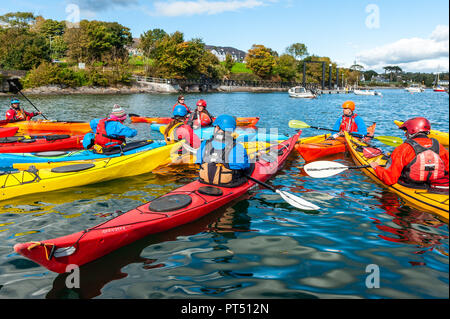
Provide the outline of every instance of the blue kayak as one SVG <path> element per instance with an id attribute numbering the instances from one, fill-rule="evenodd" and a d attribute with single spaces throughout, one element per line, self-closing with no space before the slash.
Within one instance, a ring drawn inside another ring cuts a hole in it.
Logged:
<path id="1" fill-rule="evenodd" d="M 234 131 L 239 135 L 236 139 L 238 142 L 255 141 L 265 142 L 276 141 L 282 141 L 286 140 L 290 137 L 285 135 L 270 132 L 271 130 L 260 129 L 256 130 L 252 128 L 238 128 Z M 202 127 L 204 128 L 195 129 L 194 133 L 202 140 L 210 139 L 213 135 L 214 127 Z M 163 125 L 164 127 L 168 124 L 151 124 L 150 126 L 152 131 L 159 132 L 160 134 L 160 129 Z"/>
<path id="2" fill-rule="evenodd" d="M 33 153 L 0 153 L 0 167 L 5 168 L 12 168 L 14 163 L 34 163 L 51 162 L 74 161 L 98 159 L 115 157 L 123 155 L 128 155 L 152 149 L 166 145 L 165 141 L 146 141 L 139 141 L 127 143 L 121 147 L 115 147 L 108 150 L 103 153 L 98 153 L 92 150 L 81 150 L 68 152 L 60 151 Z"/>

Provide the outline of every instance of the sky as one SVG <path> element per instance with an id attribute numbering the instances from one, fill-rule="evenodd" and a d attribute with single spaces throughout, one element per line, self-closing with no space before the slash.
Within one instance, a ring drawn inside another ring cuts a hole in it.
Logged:
<path id="1" fill-rule="evenodd" d="M 397 65 L 407 72 L 449 72 L 449 0 L 389 0 L 328 0 L 316 1 L 294 0 L 110 0 L 15 0 L 11 1 L 1 0 L 0 15 L 10 12 L 25 11 L 40 15 L 47 19 L 64 20 L 75 23 L 84 19 L 90 20 L 115 21 L 129 28 L 136 39 L 147 30 L 158 28 L 170 33 L 181 30 L 186 40 L 201 38 L 206 45 L 228 46 L 247 51 L 255 44 L 261 44 L 283 54 L 289 45 L 299 42 L 307 46 L 309 54 L 329 57 L 341 67 L 349 67 L 356 62 L 368 70 L 384 72 L 383 66 Z"/>

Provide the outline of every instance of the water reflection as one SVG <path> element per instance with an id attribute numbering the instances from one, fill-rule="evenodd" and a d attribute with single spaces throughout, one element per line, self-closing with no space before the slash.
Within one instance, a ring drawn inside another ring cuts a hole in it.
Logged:
<path id="1" fill-rule="evenodd" d="M 376 228 L 390 234 L 388 235 L 377 235 L 383 239 L 391 242 L 414 245 L 421 249 L 415 252 L 417 254 L 422 254 L 426 252 L 435 249 L 448 257 L 448 251 L 444 251 L 442 240 L 446 240 L 450 237 L 441 234 L 439 227 L 445 227 L 445 224 L 430 214 L 402 205 L 401 200 L 394 194 L 384 190 L 380 199 L 381 203 L 380 207 L 384 210 L 387 215 L 394 217 L 387 222 L 382 222 L 381 220 L 373 218 Z M 417 265 L 414 261 L 410 264 Z M 420 264 L 425 266 L 425 263 Z"/>

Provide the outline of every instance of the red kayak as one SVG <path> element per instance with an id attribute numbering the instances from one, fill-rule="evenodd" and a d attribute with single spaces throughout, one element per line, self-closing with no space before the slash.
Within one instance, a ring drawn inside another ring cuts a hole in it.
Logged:
<path id="1" fill-rule="evenodd" d="M 5 127 L 7 128 L 0 127 L 0 137 L 9 137 L 14 136 L 17 132 L 19 128 L 17 127 Z"/>
<path id="2" fill-rule="evenodd" d="M 172 119 L 169 117 L 148 117 L 132 116 L 130 115 L 131 122 L 134 123 L 140 123 L 161 124 L 169 124 Z M 260 118 L 258 117 L 238 117 L 236 118 L 237 126 L 255 126 L 258 122 Z M 214 117 L 213 120 L 215 119 Z"/>
<path id="3" fill-rule="evenodd" d="M 238 187 L 231 188 L 208 186 L 197 180 L 186 185 L 110 220 L 88 229 L 66 236 L 39 242 L 31 242 L 14 245 L 14 251 L 30 259 L 52 271 L 59 273 L 65 273 L 67 265 L 74 265 L 81 266 L 110 253 L 122 247 L 149 235 L 165 231 L 193 221 L 229 203 L 245 194 L 251 187 L 255 186 L 255 182 L 250 180 Z M 292 151 L 301 131 L 292 137 L 274 146 L 271 152 L 261 154 L 258 158 L 251 176 L 260 181 L 265 181 L 277 172 Z"/>
<path id="4" fill-rule="evenodd" d="M 82 145 L 83 136 L 57 135 L 47 135 L 49 136 L 28 137 L 20 136 L 16 136 L 0 138 L 0 153 L 18 153 L 41 152 L 46 151 L 69 150 L 83 149 L 83 143 Z"/>

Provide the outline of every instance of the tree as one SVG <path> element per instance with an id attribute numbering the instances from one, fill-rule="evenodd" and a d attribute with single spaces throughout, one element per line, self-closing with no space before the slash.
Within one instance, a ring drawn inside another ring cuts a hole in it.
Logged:
<path id="1" fill-rule="evenodd" d="M 4 22 L 3 23 L 6 27 L 7 28 L 24 29 L 28 29 L 33 22 L 34 22 L 36 18 L 34 17 L 33 13 L 27 12 L 16 12 L 14 13 L 8 13 L 4 15 L 0 16 L 0 22 Z"/>
<path id="2" fill-rule="evenodd" d="M 378 75 L 377 71 L 369 70 L 364 72 L 363 71 L 364 77 L 366 80 L 367 81 L 371 81 L 371 80 L 373 77 Z"/>
<path id="3" fill-rule="evenodd" d="M 276 64 L 274 68 L 274 73 L 279 75 L 282 81 L 291 81 L 295 79 L 296 75 L 297 66 L 297 62 L 293 56 L 288 54 L 283 54 L 276 60 Z"/>
<path id="4" fill-rule="evenodd" d="M 152 29 L 154 30 L 149 30 L 140 36 L 140 40 L 139 47 L 144 53 L 144 57 L 145 56 L 149 58 L 153 58 L 153 52 L 156 48 L 158 46 L 158 42 L 162 40 L 167 34 L 164 30 L 160 29 Z"/>
<path id="5" fill-rule="evenodd" d="M 297 60 L 309 54 L 307 50 L 307 48 L 305 44 L 301 43 L 295 43 L 286 48 L 286 52 L 292 56 Z"/>
<path id="6" fill-rule="evenodd" d="M 236 62 L 236 61 L 229 52 L 228 54 L 227 52 L 226 57 L 224 63 L 225 69 L 229 72 L 227 73 L 231 73 L 231 71 Z"/>
<path id="7" fill-rule="evenodd" d="M 268 78 L 272 73 L 273 68 L 276 62 L 274 56 L 270 53 L 273 51 L 263 45 L 253 45 L 251 49 L 249 50 L 247 55 L 245 59 L 248 68 L 253 71 L 253 73 L 262 78 Z"/>

